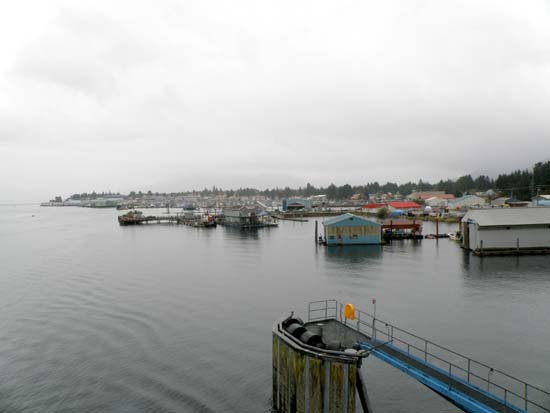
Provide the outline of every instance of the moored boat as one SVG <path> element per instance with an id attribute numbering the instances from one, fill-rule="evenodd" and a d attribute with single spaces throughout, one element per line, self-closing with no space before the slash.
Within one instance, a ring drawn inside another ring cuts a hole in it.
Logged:
<path id="1" fill-rule="evenodd" d="M 120 225 L 132 225 L 141 224 L 144 220 L 143 213 L 140 211 L 135 210 L 127 213 L 118 217 L 118 221 Z"/>

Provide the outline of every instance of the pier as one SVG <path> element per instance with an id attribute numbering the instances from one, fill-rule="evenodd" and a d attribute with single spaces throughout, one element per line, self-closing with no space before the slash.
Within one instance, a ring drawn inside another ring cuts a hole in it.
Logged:
<path id="1" fill-rule="evenodd" d="M 514 413 L 537 412 L 546 413 L 550 412 L 550 392 L 483 363 L 400 328 L 369 313 L 355 309 L 350 317 L 343 305 L 335 299 L 311 302 L 308 307 L 308 319 L 304 326 L 319 329 L 325 341 L 330 342 L 339 341 L 346 347 L 354 346 L 355 348 L 365 350 L 379 359 L 409 375 L 468 413 L 490 413 L 503 412 Z"/>
<path id="2" fill-rule="evenodd" d="M 422 221 L 418 222 L 415 220 L 410 221 L 406 219 L 387 219 L 382 222 L 382 231 L 384 240 L 409 239 L 423 239 L 422 230 Z"/>
<path id="3" fill-rule="evenodd" d="M 118 217 L 118 221 L 121 226 L 134 225 L 148 224 L 152 223 L 161 224 L 161 223 L 178 224 L 183 223 L 183 217 L 176 215 L 145 216 L 138 214 L 134 214 L 130 215 L 126 214 Z"/>

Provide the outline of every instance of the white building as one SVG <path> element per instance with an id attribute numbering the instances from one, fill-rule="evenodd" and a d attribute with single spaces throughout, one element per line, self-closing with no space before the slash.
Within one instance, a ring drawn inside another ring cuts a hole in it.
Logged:
<path id="1" fill-rule="evenodd" d="M 447 199 L 442 198 L 438 197 L 432 197 L 425 200 L 425 205 L 432 207 L 436 207 L 443 208 L 447 207 L 449 200 Z"/>
<path id="2" fill-rule="evenodd" d="M 513 251 L 529 249 L 550 249 L 550 208 L 542 207 L 538 208 L 500 208 L 469 210 L 461 220 L 462 236 L 462 247 L 477 253 L 489 250 L 508 250 Z"/>
<path id="3" fill-rule="evenodd" d="M 494 207 L 504 208 L 510 206 L 505 202 L 510 198 L 508 197 L 501 197 L 491 200 L 491 206 Z"/>
<path id="4" fill-rule="evenodd" d="M 486 203 L 485 199 L 474 195 L 466 195 L 449 201 L 448 202 L 448 209 L 451 210 L 462 209 L 466 209 L 480 207 L 485 207 Z"/>
<path id="5" fill-rule="evenodd" d="M 550 195 L 538 195 L 532 198 L 532 202 L 533 206 L 550 206 Z"/>

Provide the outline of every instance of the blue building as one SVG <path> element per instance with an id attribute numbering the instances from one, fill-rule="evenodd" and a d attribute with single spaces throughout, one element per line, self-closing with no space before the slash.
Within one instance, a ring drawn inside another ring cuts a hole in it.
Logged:
<path id="1" fill-rule="evenodd" d="M 381 224 L 353 214 L 347 213 L 345 214 L 330 218 L 324 221 L 324 236 L 328 245 L 349 245 L 372 244 L 382 244 L 382 233 Z"/>

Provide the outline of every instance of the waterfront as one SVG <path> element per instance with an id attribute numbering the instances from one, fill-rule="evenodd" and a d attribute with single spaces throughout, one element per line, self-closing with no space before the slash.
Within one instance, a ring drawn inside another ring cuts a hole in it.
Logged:
<path id="1" fill-rule="evenodd" d="M 550 385 L 550 318 L 550 257 L 509 257 L 477 258 L 464 253 L 455 242 L 446 239 L 396 242 L 389 246 L 323 247 L 314 245 L 314 219 L 306 223 L 280 221 L 280 226 L 247 233 L 229 228 L 207 230 L 171 225 L 120 227 L 116 221 L 117 211 L 101 209 L 18 207 L 0 207 L 1 306 L 0 327 L 4 337 L 0 343 L 0 411 L 268 411 L 271 388 L 271 324 L 292 309 L 304 316 L 308 300 L 333 297 L 365 309 L 376 296 L 379 316 L 426 337 L 548 389 Z M 432 411 L 453 413 L 456 409 L 412 380 L 369 357 L 363 366 L 376 412 Z M 456 230 L 457 224 L 439 227 L 441 232 Z M 424 223 L 424 233 L 434 232 L 431 223 Z"/>

